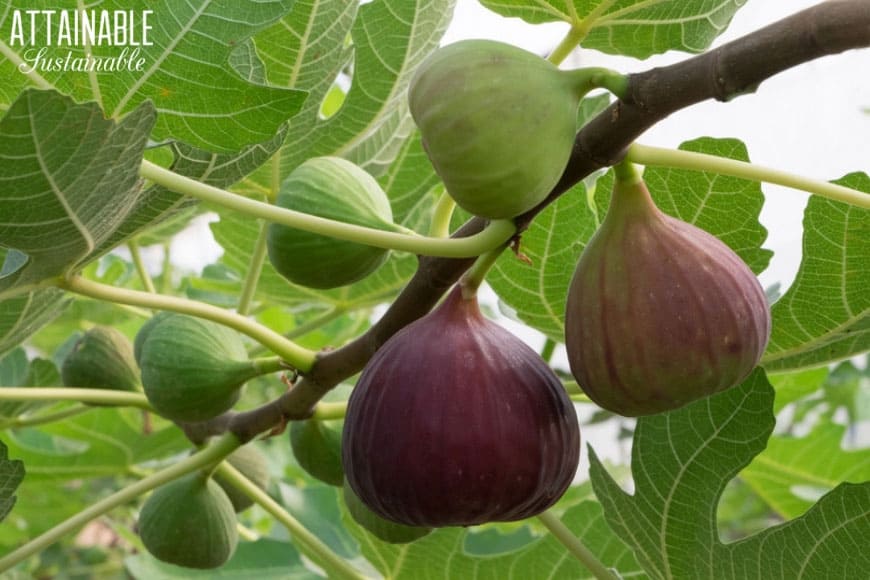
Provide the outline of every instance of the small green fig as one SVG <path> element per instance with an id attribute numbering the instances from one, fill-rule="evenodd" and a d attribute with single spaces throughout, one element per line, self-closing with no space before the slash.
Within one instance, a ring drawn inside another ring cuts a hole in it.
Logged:
<path id="1" fill-rule="evenodd" d="M 432 528 L 411 526 L 401 524 L 382 518 L 366 506 L 353 491 L 349 484 L 345 481 L 342 485 L 343 497 L 349 513 L 355 522 L 382 541 L 393 544 L 403 544 L 415 541 L 431 533 Z"/>
<path id="2" fill-rule="evenodd" d="M 139 329 L 135 337 L 134 336 L 133 348 L 135 360 L 137 364 L 141 365 L 141 353 L 145 340 L 152 329 L 161 321 L 170 316 L 175 315 L 171 312 L 167 311 L 160 311 L 147 320 Z"/>
<path id="3" fill-rule="evenodd" d="M 409 92 L 410 111 L 421 133 L 423 144 L 436 171 L 457 204 L 473 214 L 490 219 L 512 218 L 534 207 L 546 197 L 563 173 L 573 146 L 579 100 L 589 89 L 589 75 L 583 71 L 563 71 L 541 57 L 511 45 L 489 40 L 463 40 L 438 49 L 422 63 L 411 82 Z"/>
<path id="4" fill-rule="evenodd" d="M 152 326 L 144 325 L 147 334 L 142 342 L 140 361 L 144 391 L 149 401 L 158 412 L 172 420 L 191 422 L 210 419 L 230 409 L 240 399 L 243 383 L 265 372 L 257 360 L 249 360 L 240 334 L 234 330 L 210 321 L 186 315 L 172 313 L 159 320 Z"/>
<path id="5" fill-rule="evenodd" d="M 351 224 L 390 231 L 400 230 L 393 224 L 392 211 L 387 196 L 372 176 L 351 162 L 335 157 L 321 157 L 307 160 L 293 171 L 282 183 L 276 202 L 279 207 Z M 273 223 L 268 227 L 267 244 L 269 258 L 278 273 L 293 283 L 310 288 L 327 289 L 348 285 L 369 275 L 385 262 L 389 251 L 384 249 L 329 237 Z"/>
<path id="6" fill-rule="evenodd" d="M 227 457 L 227 461 L 243 475 L 261 489 L 265 489 L 269 481 L 269 473 L 266 458 L 257 448 L 249 444 L 239 448 Z M 227 481 L 219 474 L 215 474 L 214 481 L 219 484 L 229 498 L 236 513 L 242 512 L 253 505 L 253 500 Z"/>
<path id="7" fill-rule="evenodd" d="M 208 569 L 220 567 L 231 557 L 237 545 L 238 535 L 236 518 L 231 501 L 217 483 L 199 473 L 193 473 L 173 481 L 155 490 L 142 507 L 139 517 L 139 534 L 148 552 L 161 561 L 189 568 Z"/>
<path id="8" fill-rule="evenodd" d="M 625 416 L 640 416 L 672 410 L 740 383 L 759 362 L 769 338 L 771 319 L 765 293 L 751 270 L 727 245 L 703 230 L 659 211 L 642 180 L 617 179 L 609 209 L 605 219 L 584 250 L 570 285 L 565 314 L 566 348 L 571 371 L 585 393 L 601 407 Z"/>
<path id="9" fill-rule="evenodd" d="M 139 374 L 131 343 L 124 334 L 113 328 L 105 326 L 95 326 L 89 330 L 76 342 L 71 351 L 64 360 L 61 367 L 61 378 L 64 386 L 86 388 L 134 391 L 140 388 Z"/>
<path id="10" fill-rule="evenodd" d="M 298 463 L 307 473 L 324 482 L 336 486 L 342 486 L 344 479 L 344 473 L 341 462 L 341 429 L 333 429 L 321 421 L 313 420 L 295 421 L 291 424 L 290 431 L 291 446 Z"/>

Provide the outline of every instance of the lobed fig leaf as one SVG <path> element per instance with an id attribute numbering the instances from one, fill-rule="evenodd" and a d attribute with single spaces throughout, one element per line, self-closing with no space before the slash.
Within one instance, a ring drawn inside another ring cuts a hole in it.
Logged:
<path id="1" fill-rule="evenodd" d="M 244 382 L 263 373 L 254 360 L 249 360 L 240 334 L 234 330 L 210 321 L 182 314 L 170 313 L 150 326 L 146 323 L 143 328 L 147 334 L 142 341 L 140 360 L 144 390 L 149 401 L 158 412 L 172 420 L 192 422 L 210 419 L 230 409 L 240 397 Z"/>
<path id="2" fill-rule="evenodd" d="M 133 353 L 133 347 L 125 335 L 116 329 L 105 326 L 95 326 L 86 332 L 75 344 L 61 365 L 61 379 L 65 386 L 72 387 L 134 391 L 140 388 L 139 371 Z"/>
<path id="3" fill-rule="evenodd" d="M 581 98 L 588 90 L 588 79 L 582 71 L 563 71 L 541 57 L 511 45 L 489 40 L 464 40 L 439 49 L 423 62 L 411 82 L 409 92 L 410 111 L 420 131 L 426 152 L 449 193 L 459 206 L 478 216 L 494 219 L 512 218 L 534 207 L 548 195 L 565 169 L 573 146 L 578 106 Z"/>
<path id="4" fill-rule="evenodd" d="M 586 394 L 601 407 L 625 416 L 647 415 L 671 410 L 739 384 L 759 362 L 768 341 L 771 321 L 765 293 L 751 270 L 727 245 L 703 230 L 661 212 L 654 203 L 644 183 L 639 179 L 616 181 L 610 207 L 604 221 L 583 252 L 570 285 L 565 314 L 565 337 L 570 370 Z"/>
<path id="5" fill-rule="evenodd" d="M 335 157 L 319 157 L 308 160 L 295 169 L 282 183 L 276 203 L 283 208 L 356 225 L 390 231 L 400 230 L 393 224 L 392 211 L 387 196 L 372 176 L 351 162 Z M 270 261 L 280 275 L 293 283 L 311 288 L 326 289 L 348 285 L 369 275 L 386 261 L 389 250 L 334 238 L 278 224 L 270 224 L 267 233 L 267 248 Z"/>
<path id="6" fill-rule="evenodd" d="M 501 327 L 483 318 L 475 297 L 465 299 L 457 286 L 435 310 L 401 330 L 385 343 L 368 363 L 349 399 L 342 441 L 342 459 L 348 483 L 363 503 L 379 516 L 404 525 L 427 527 L 466 525 L 525 519 L 550 507 L 567 489 L 578 466 L 580 437 L 576 414 L 560 380 L 536 352 Z"/>
<path id="7" fill-rule="evenodd" d="M 314 419 L 303 421 L 293 421 L 290 427 L 290 443 L 297 461 L 302 468 L 312 476 L 330 485 L 339 486 L 343 485 L 344 475 L 341 460 L 341 436 L 342 428 L 334 429 L 320 421 Z"/>
<path id="8" fill-rule="evenodd" d="M 368 508 L 359 498 L 345 481 L 342 485 L 342 494 L 349 513 L 355 522 L 382 541 L 393 544 L 403 544 L 412 542 L 431 533 L 433 528 L 408 526 L 384 519 Z"/>
<path id="9" fill-rule="evenodd" d="M 226 461 L 258 487 L 265 490 L 269 482 L 269 472 L 266 457 L 254 445 L 248 444 L 239 448 L 227 457 Z M 220 474 L 216 474 L 213 479 L 223 490 L 230 500 L 236 513 L 242 512 L 252 506 L 254 501 L 244 493 L 230 483 Z"/>
<path id="10" fill-rule="evenodd" d="M 220 486 L 200 473 L 194 473 L 175 480 L 155 490 L 142 507 L 139 517 L 139 534 L 148 552 L 161 561 L 189 568 L 208 569 L 220 567 L 230 558 L 238 542 L 237 522 L 232 503 Z"/>

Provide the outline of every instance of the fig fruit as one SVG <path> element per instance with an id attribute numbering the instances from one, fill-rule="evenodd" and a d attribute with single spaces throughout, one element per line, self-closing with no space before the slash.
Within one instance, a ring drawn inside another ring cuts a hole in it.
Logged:
<path id="1" fill-rule="evenodd" d="M 392 212 L 388 198 L 375 179 L 361 168 L 346 160 L 334 157 L 321 157 L 307 160 L 293 171 L 282 183 L 276 202 L 279 207 L 351 224 L 390 231 L 400 231 L 393 223 Z M 277 271 L 290 282 L 310 288 L 327 289 L 347 285 L 368 276 L 386 261 L 389 250 L 342 240 L 273 223 L 269 225 L 267 233 L 267 248 L 270 261 Z"/>
<path id="2" fill-rule="evenodd" d="M 440 48 L 422 63 L 411 82 L 409 92 L 410 111 L 421 133 L 423 145 L 437 173 L 458 205 L 473 214 L 490 219 L 512 218 L 534 207 L 546 197 L 563 173 L 573 146 L 579 101 L 589 89 L 587 73 L 580 71 L 564 71 L 539 56 L 511 45 L 489 40 L 465 40 Z"/>
<path id="3" fill-rule="evenodd" d="M 412 542 L 431 533 L 433 528 L 408 526 L 387 520 L 372 512 L 359 498 L 345 481 L 342 486 L 343 497 L 349 513 L 355 522 L 382 541 L 393 544 L 402 544 Z"/>
<path id="4" fill-rule="evenodd" d="M 341 429 L 336 430 L 317 420 L 293 421 L 290 427 L 290 440 L 292 449 L 299 465 L 312 476 L 330 485 L 341 486 L 344 480 L 344 473 L 341 461 Z"/>
<path id="5" fill-rule="evenodd" d="M 145 340 L 152 329 L 161 321 L 170 316 L 176 315 L 174 313 L 167 311 L 160 311 L 147 320 L 139 329 L 134 339 L 133 343 L 134 357 L 137 364 L 141 364 L 141 353 Z"/>
<path id="6" fill-rule="evenodd" d="M 146 501 L 139 514 L 139 533 L 145 547 L 153 556 L 162 561 L 184 567 L 204 569 L 216 568 L 222 565 L 230 558 L 236 547 L 238 540 L 236 516 L 229 498 L 217 483 L 199 473 L 194 473 L 175 480 L 155 490 Z"/>
<path id="7" fill-rule="evenodd" d="M 558 377 L 530 347 L 482 315 L 475 297 L 464 298 L 458 285 L 436 309 L 398 332 L 379 349 L 366 366 L 349 400 L 342 440 L 342 459 L 348 483 L 364 504 L 381 517 L 409 526 L 438 527 L 523 519 L 539 513 L 555 503 L 570 484 L 579 461 L 579 429 L 575 411 Z"/>
<path id="8" fill-rule="evenodd" d="M 239 448 L 225 459 L 243 475 L 264 491 L 269 482 L 269 475 L 267 461 L 262 452 L 252 445 L 248 444 Z M 230 500 L 236 513 L 242 512 L 253 505 L 254 501 L 241 491 L 223 478 L 220 474 L 216 474 L 213 479 L 223 490 Z"/>
<path id="9" fill-rule="evenodd" d="M 771 320 L 765 294 L 753 273 L 730 248 L 714 236 L 694 226 L 660 212 L 642 180 L 636 176 L 632 179 L 617 180 L 605 219 L 584 250 L 571 280 L 566 306 L 565 331 L 567 353 L 572 373 L 585 393 L 601 407 L 624 416 L 640 416 L 671 410 L 740 383 L 760 361 L 769 337 Z"/>
<path id="10" fill-rule="evenodd" d="M 133 355 L 133 349 L 131 343 L 124 334 L 113 328 L 105 326 L 95 326 L 86 332 L 75 344 L 61 365 L 61 379 L 64 386 L 86 388 L 134 391 L 140 389 L 139 371 Z"/>
<path id="11" fill-rule="evenodd" d="M 140 364 L 145 395 L 156 410 L 169 419 L 190 422 L 208 420 L 228 410 L 239 400 L 244 382 L 277 368 L 263 369 L 257 359 L 249 360 L 240 334 L 234 330 L 210 321 L 186 315 L 171 313 L 150 326 L 142 326 L 147 333 L 141 344 Z"/>

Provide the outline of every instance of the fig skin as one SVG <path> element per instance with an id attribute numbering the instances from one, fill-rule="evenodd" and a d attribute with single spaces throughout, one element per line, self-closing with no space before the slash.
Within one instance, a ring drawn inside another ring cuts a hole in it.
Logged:
<path id="1" fill-rule="evenodd" d="M 86 332 L 76 343 L 61 365 L 61 379 L 65 386 L 72 387 L 132 391 L 141 389 L 138 367 L 134 359 L 132 344 L 123 333 L 111 327 L 103 326 L 95 326 Z"/>
<path id="2" fill-rule="evenodd" d="M 392 544 L 406 544 L 417 540 L 432 532 L 432 528 L 407 526 L 384 519 L 370 510 L 356 495 L 345 480 L 342 486 L 342 495 L 350 515 L 357 524 L 382 541 Z"/>
<path id="3" fill-rule="evenodd" d="M 266 456 L 250 443 L 239 448 L 227 457 L 226 461 L 258 487 L 265 490 L 270 480 Z M 254 501 L 243 492 L 225 480 L 222 475 L 218 473 L 213 476 L 214 481 L 221 487 L 230 500 L 236 513 L 240 513 L 253 505 Z"/>
<path id="4" fill-rule="evenodd" d="M 579 100 L 587 90 L 583 73 L 562 70 L 539 56 L 509 44 L 488 40 L 463 40 L 438 49 L 421 64 L 410 84 L 409 93 L 410 112 L 421 132 L 423 145 L 437 173 L 458 205 L 473 214 L 490 219 L 513 218 L 537 205 L 547 196 L 563 173 L 573 146 Z"/>
<path id="5" fill-rule="evenodd" d="M 290 440 L 292 449 L 298 463 L 307 473 L 319 480 L 334 486 L 343 486 L 344 474 L 341 461 L 341 449 L 342 427 L 336 430 L 326 425 L 321 421 L 312 419 L 303 421 L 292 421 L 290 428 Z"/>
<path id="6" fill-rule="evenodd" d="M 381 347 L 367 365 L 349 399 L 342 442 L 342 459 L 348 483 L 364 504 L 381 517 L 404 525 L 424 527 L 462 526 L 523 519 L 541 512 L 555 503 L 571 483 L 579 462 L 579 428 L 574 408 L 559 379 L 537 353 L 506 330 L 482 317 L 475 297 L 465 299 L 458 285 L 435 310 L 399 331 Z"/>
<path id="7" fill-rule="evenodd" d="M 400 230 L 393 223 L 392 210 L 387 196 L 372 176 L 351 162 L 335 157 L 320 157 L 307 160 L 293 171 L 282 183 L 276 202 L 279 207 L 351 224 L 390 231 Z M 389 252 L 385 249 L 333 238 L 274 223 L 267 228 L 267 248 L 270 261 L 278 273 L 294 284 L 317 289 L 329 289 L 347 285 L 360 280 L 374 272 L 386 261 Z"/>
<path id="8" fill-rule="evenodd" d="M 231 501 L 218 484 L 199 473 L 194 473 L 175 480 L 155 490 L 142 507 L 139 517 L 139 534 L 147 550 L 156 558 L 165 562 L 189 568 L 210 569 L 222 566 L 232 555 L 237 545 L 238 535 L 236 518 Z"/>
<path id="9" fill-rule="evenodd" d="M 601 407 L 623 416 L 639 416 L 669 411 L 739 384 L 757 365 L 765 349 L 770 333 L 770 313 L 764 292 L 752 271 L 728 246 L 704 230 L 660 212 L 642 180 L 635 181 L 617 181 L 606 218 L 585 248 L 570 284 L 565 317 L 566 348 L 571 371 L 584 392 Z"/>

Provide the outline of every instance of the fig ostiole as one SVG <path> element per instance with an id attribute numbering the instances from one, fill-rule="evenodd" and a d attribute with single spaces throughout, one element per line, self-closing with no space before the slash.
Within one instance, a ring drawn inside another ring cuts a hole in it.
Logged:
<path id="1" fill-rule="evenodd" d="M 342 496 L 352 518 L 358 525 L 382 541 L 393 544 L 403 544 L 415 541 L 427 535 L 432 532 L 432 528 L 409 526 L 397 523 L 383 518 L 371 511 L 359 498 L 350 487 L 345 480 L 342 485 Z"/>
<path id="2" fill-rule="evenodd" d="M 126 336 L 115 328 L 104 326 L 95 326 L 87 331 L 75 344 L 69 354 L 65 357 L 60 370 L 62 383 L 66 386 L 73 387 L 130 391 L 135 391 L 141 388 L 138 367 L 134 358 L 132 344 Z"/>
<path id="3" fill-rule="evenodd" d="M 224 490 L 215 482 L 201 473 L 193 473 L 175 480 L 158 488 L 148 497 L 139 514 L 139 534 L 148 552 L 161 561 L 189 568 L 208 569 L 220 567 L 231 557 L 237 545 L 238 535 L 236 516 L 231 502 Z"/>
<path id="4" fill-rule="evenodd" d="M 512 45 L 490 40 L 463 40 L 438 49 L 421 64 L 410 84 L 409 93 L 410 111 L 420 131 L 424 147 L 437 173 L 458 205 L 473 214 L 490 219 L 512 218 L 536 206 L 548 195 L 563 173 L 573 147 L 579 101 L 591 87 L 588 70 L 563 71 L 539 56 Z"/>
<path id="5" fill-rule="evenodd" d="M 150 404 L 162 415 L 175 421 L 192 422 L 208 420 L 232 408 L 241 396 L 244 383 L 253 378 L 283 369 L 283 365 L 278 358 L 249 359 L 240 334 L 234 330 L 211 321 L 176 313 L 172 313 L 162 317 L 152 325 L 142 325 L 146 335 L 141 342 L 140 362 L 144 392 Z"/>
<path id="6" fill-rule="evenodd" d="M 515 336 L 482 316 L 475 296 L 465 297 L 457 285 L 440 305 L 390 338 L 367 363 L 349 399 L 342 440 L 342 460 L 348 483 L 364 504 L 379 516 L 401 524 L 422 527 L 465 526 L 494 521 L 512 521 L 534 516 L 554 504 L 571 483 L 579 461 L 580 432 L 574 408 L 557 376 L 540 356 Z"/>
<path id="7" fill-rule="evenodd" d="M 226 457 L 226 461 L 259 488 L 265 490 L 269 482 L 269 473 L 267 461 L 263 453 L 250 443 L 241 447 Z M 254 502 L 250 497 L 226 480 L 221 474 L 217 473 L 213 477 L 214 481 L 221 487 L 230 500 L 236 513 L 242 512 L 252 506 Z"/>
<path id="8" fill-rule="evenodd" d="M 319 480 L 334 486 L 342 486 L 344 479 L 344 473 L 341 461 L 341 438 L 342 429 L 341 425 L 335 428 L 319 420 L 310 419 L 303 421 L 293 421 L 290 427 L 290 442 L 295 457 L 300 466 L 309 474 Z"/>
<path id="9" fill-rule="evenodd" d="M 770 333 L 770 313 L 765 294 L 753 272 L 727 244 L 703 230 L 659 211 L 642 179 L 636 178 L 617 178 L 607 216 L 584 250 L 570 283 L 565 316 L 566 348 L 571 371 L 584 392 L 601 407 L 623 416 L 640 416 L 672 410 L 740 383 L 757 365 L 765 349 Z"/>
<path id="10" fill-rule="evenodd" d="M 337 157 L 320 157 L 309 159 L 296 168 L 281 184 L 276 203 L 279 207 L 351 224 L 388 231 L 405 231 L 393 223 L 392 209 L 385 193 L 373 177 L 355 164 Z M 347 241 L 274 223 L 269 225 L 267 232 L 267 248 L 270 261 L 279 274 L 292 283 L 311 288 L 328 289 L 348 285 L 370 275 L 386 261 L 389 250 Z"/>

